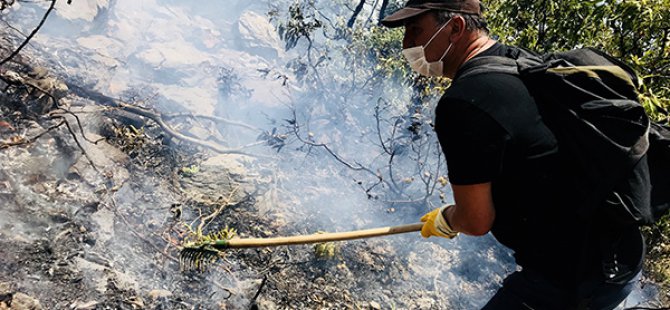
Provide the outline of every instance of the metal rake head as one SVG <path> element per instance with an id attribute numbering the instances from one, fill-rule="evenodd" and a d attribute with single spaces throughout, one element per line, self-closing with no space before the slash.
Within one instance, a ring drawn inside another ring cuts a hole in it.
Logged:
<path id="1" fill-rule="evenodd" d="M 217 232 L 203 235 L 200 227 L 194 232 L 189 225 L 188 228 L 193 235 L 195 241 L 187 242 L 180 251 L 180 265 L 182 271 L 193 270 L 201 272 L 205 271 L 208 266 L 218 261 L 223 256 L 223 252 L 219 249 L 224 249 L 228 247 L 228 241 L 236 235 L 236 230 L 227 227 Z"/>
<path id="2" fill-rule="evenodd" d="M 205 271 L 209 265 L 216 263 L 221 257 L 221 251 L 218 250 L 208 245 L 194 245 L 190 246 L 186 245 L 180 252 L 180 266 L 182 271 L 194 270 L 200 272 Z"/>

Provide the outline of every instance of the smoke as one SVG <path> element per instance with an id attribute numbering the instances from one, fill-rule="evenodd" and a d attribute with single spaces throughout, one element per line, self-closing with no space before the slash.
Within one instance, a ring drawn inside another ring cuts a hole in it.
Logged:
<path id="1" fill-rule="evenodd" d="M 188 112 L 225 118 L 242 123 L 247 127 L 226 127 L 221 141 L 259 156 L 247 168 L 250 175 L 269 176 L 264 195 L 258 198 L 260 212 L 280 213 L 285 225 L 282 229 L 290 232 L 341 231 L 417 222 L 422 214 L 452 199 L 448 188 L 436 181 L 447 172 L 429 122 L 435 100 L 421 106 L 412 103 L 413 92 L 403 81 L 379 80 L 366 65 L 365 56 L 347 50 L 345 40 L 330 39 L 334 34 L 317 29 L 310 39 L 298 38 L 295 48 L 287 50 L 276 29 L 283 13 L 272 24 L 266 15 L 273 7 L 286 8 L 293 1 L 202 1 L 194 2 L 150 0 L 141 1 L 118 0 L 114 1 L 73 1 L 86 9 L 61 5 L 58 16 L 52 16 L 36 42 L 49 49 L 35 51 L 70 79 L 79 80 L 112 97 L 148 99 L 145 103 L 164 113 Z M 515 269 L 510 251 L 501 247 L 490 235 L 478 238 L 462 236 L 454 240 L 423 240 L 416 233 L 385 239 L 397 249 L 396 258 L 407 264 L 411 277 L 393 283 L 399 294 L 410 294 L 416 286 L 433 292 L 426 298 L 429 305 L 462 309 L 480 308 L 496 290 L 503 278 Z M 160 180 L 148 180 L 144 185 L 124 185 L 115 196 L 121 213 L 131 215 L 127 220 L 160 226 L 169 220 L 164 218 L 165 205 L 176 197 L 160 190 Z M 105 246 L 129 272 L 149 275 L 159 280 L 149 285 L 159 287 L 168 272 L 158 268 L 133 234 L 107 231 Z M 240 273 L 238 280 L 215 278 L 221 286 L 232 286 L 241 291 L 254 287 L 253 277 L 234 261 L 229 268 Z M 323 6 L 319 12 L 334 19 L 344 14 L 342 6 Z M 389 298 L 373 290 L 376 284 L 368 283 L 368 297 Z M 109 228 L 109 219 L 98 214 L 97 225 Z M 15 22 L 29 29 L 21 16 L 14 16 Z M 227 294 L 215 288 L 208 288 L 221 298 Z M 22 15 L 38 10 L 24 9 Z M 234 226 L 247 226 L 243 223 L 228 223 Z"/>

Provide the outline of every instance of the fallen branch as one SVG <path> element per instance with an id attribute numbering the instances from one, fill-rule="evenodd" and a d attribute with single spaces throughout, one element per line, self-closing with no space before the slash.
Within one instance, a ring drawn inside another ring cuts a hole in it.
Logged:
<path id="1" fill-rule="evenodd" d="M 237 149 L 226 148 L 218 144 L 187 136 L 176 130 L 166 123 L 163 115 L 144 108 L 134 106 L 129 104 L 97 92 L 85 89 L 77 85 L 71 83 L 67 83 L 68 88 L 76 93 L 78 96 L 92 100 L 105 106 L 117 108 L 130 113 L 150 119 L 156 123 L 168 135 L 179 140 L 210 149 L 218 153 L 227 154 L 237 154 L 255 157 L 259 156 Z"/>
<path id="2" fill-rule="evenodd" d="M 0 74 L 0 80 L 4 81 L 9 86 L 29 86 L 48 97 L 52 102 L 57 109 L 49 112 L 50 116 L 53 116 L 63 118 L 65 114 L 70 115 L 75 118 L 75 120 L 83 138 L 88 142 L 93 144 L 97 144 L 100 140 L 95 141 L 87 137 L 83 128 L 80 118 L 74 113 L 60 106 L 60 98 L 56 98 L 53 94 L 30 81 L 22 78 L 18 80 L 12 79 L 8 79 Z"/>
<path id="3" fill-rule="evenodd" d="M 179 113 L 175 114 L 169 114 L 163 115 L 163 119 L 170 120 L 168 119 L 183 118 L 191 118 L 195 119 L 199 118 L 206 119 L 216 122 L 240 127 L 259 132 L 261 129 L 249 125 L 244 123 L 235 121 L 220 117 L 207 115 L 198 114 L 190 113 Z"/>
<path id="4" fill-rule="evenodd" d="M 94 91 L 88 90 L 72 83 L 66 83 L 68 89 L 83 98 L 89 99 L 107 107 L 117 108 L 126 112 L 146 118 L 150 119 L 156 123 L 165 133 L 174 138 L 210 149 L 216 152 L 224 154 L 238 154 L 253 157 L 259 157 L 259 155 L 255 155 L 244 151 L 240 148 L 233 149 L 224 147 L 218 144 L 188 136 L 176 130 L 164 120 L 168 119 L 182 117 L 196 117 L 209 119 L 214 121 L 223 122 L 240 126 L 256 131 L 260 129 L 242 123 L 228 120 L 220 117 L 201 115 L 176 114 L 165 116 L 147 109 L 135 106 L 129 104 Z M 44 94 L 49 97 L 60 110 L 51 113 L 57 113 L 62 112 L 74 116 L 80 128 L 82 127 L 78 117 L 70 111 L 59 106 L 59 99 L 52 94 L 36 85 L 27 81 L 11 79 L 0 75 L 0 79 L 9 85 L 20 86 L 29 86 Z M 98 141 L 93 141 L 85 136 L 83 129 L 81 134 L 87 141 L 95 144 Z M 257 144 L 251 144 L 250 146 L 259 145 Z"/>

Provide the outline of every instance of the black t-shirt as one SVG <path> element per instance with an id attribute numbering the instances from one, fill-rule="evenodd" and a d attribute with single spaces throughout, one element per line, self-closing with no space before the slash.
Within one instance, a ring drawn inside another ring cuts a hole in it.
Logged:
<path id="1" fill-rule="evenodd" d="M 447 161 L 450 183 L 458 185 L 468 185 L 491 182 L 496 217 L 491 231 L 498 241 L 514 250 L 517 263 L 525 268 L 531 268 L 544 273 L 562 283 L 566 283 L 577 277 L 578 267 L 586 259 L 586 269 L 595 270 L 600 261 L 594 245 L 583 242 L 587 224 L 578 222 L 571 211 L 570 190 L 571 183 L 560 160 L 556 138 L 543 122 L 533 99 L 521 80 L 516 76 L 500 73 L 485 73 L 454 80 L 441 99 L 436 109 L 435 129 Z M 507 56 L 513 48 L 498 43 L 476 56 Z"/>

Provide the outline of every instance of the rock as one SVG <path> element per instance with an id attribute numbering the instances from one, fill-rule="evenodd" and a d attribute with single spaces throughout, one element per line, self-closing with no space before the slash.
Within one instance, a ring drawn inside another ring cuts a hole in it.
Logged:
<path id="1" fill-rule="evenodd" d="M 232 176 L 239 177 L 243 177 L 247 175 L 247 170 L 245 167 L 253 163 L 255 159 L 251 157 L 243 155 L 231 154 L 223 154 L 221 155 L 215 156 L 208 159 L 202 163 L 203 168 L 210 167 L 214 169 L 217 167 L 224 169 L 226 172 Z"/>
<path id="2" fill-rule="evenodd" d="M 185 175 L 181 180 L 185 190 L 192 193 L 193 197 L 200 198 L 210 201 L 224 201 L 229 204 L 236 204 L 244 200 L 256 189 L 254 185 L 250 183 L 247 169 L 245 167 L 252 164 L 254 159 L 248 156 L 231 154 L 223 154 L 211 158 L 203 162 L 197 170 L 197 173 Z"/>
<path id="3" fill-rule="evenodd" d="M 105 9 L 109 6 L 109 0 L 77 0 L 70 3 L 65 1 L 57 1 L 55 6 L 56 12 L 60 17 L 70 20 L 81 19 L 90 22 L 97 16 L 100 10 Z"/>
<path id="4" fill-rule="evenodd" d="M 433 305 L 434 301 L 429 298 L 421 298 L 416 301 L 418 309 L 423 310 L 429 310 L 433 308 Z"/>
<path id="5" fill-rule="evenodd" d="M 214 111 L 216 105 L 217 91 L 214 84 L 210 85 L 206 83 L 200 85 L 188 86 L 184 87 L 177 85 L 169 85 L 156 83 L 151 85 L 156 88 L 162 96 L 164 96 L 175 102 L 177 102 L 183 107 L 194 113 L 200 114 L 211 115 Z"/>
<path id="6" fill-rule="evenodd" d="M 202 52 L 191 44 L 181 39 L 176 39 L 168 42 L 157 42 L 149 44 L 148 48 L 136 54 L 137 58 L 153 68 L 163 68 L 180 69 L 186 67 L 192 67 L 204 62 L 209 59 L 209 55 Z"/>
<path id="7" fill-rule="evenodd" d="M 93 35 L 91 36 L 78 38 L 76 41 L 79 45 L 95 52 L 90 56 L 92 60 L 100 63 L 107 67 L 112 68 L 122 65 L 116 57 L 126 56 L 126 50 L 123 43 L 115 39 L 100 35 Z"/>
<path id="8" fill-rule="evenodd" d="M 95 310 L 97 306 L 100 303 L 97 301 L 91 301 L 87 302 L 77 302 L 70 306 L 72 307 L 69 308 L 76 310 Z"/>
<path id="9" fill-rule="evenodd" d="M 114 221 L 115 215 L 111 210 L 101 208 L 97 211 L 91 215 L 91 219 L 97 224 L 98 229 L 96 229 L 94 233 L 98 242 L 104 244 L 113 237 L 115 232 L 114 227 Z"/>
<path id="10" fill-rule="evenodd" d="M 374 310 L 378 310 L 382 309 L 380 304 L 376 302 L 372 301 L 370 302 L 369 303 L 369 309 Z"/>
<path id="11" fill-rule="evenodd" d="M 3 296 L 12 294 L 13 292 L 11 288 L 11 284 L 6 282 L 0 282 L 0 300 L 3 300 Z"/>
<path id="12" fill-rule="evenodd" d="M 257 309 L 268 310 L 275 310 L 280 308 L 277 305 L 277 304 L 270 300 L 262 298 L 256 302 Z"/>
<path id="13" fill-rule="evenodd" d="M 239 36 L 238 40 L 240 47 L 251 53 L 265 58 L 269 60 L 275 59 L 283 53 L 283 49 L 281 46 L 280 39 L 273 25 L 269 22 L 267 18 L 251 11 L 245 11 L 240 17 L 237 23 L 237 29 Z"/>
<path id="14" fill-rule="evenodd" d="M 156 289 L 158 290 L 153 290 L 148 293 L 148 294 L 151 299 L 152 300 L 156 300 L 164 298 L 168 298 L 172 296 L 173 295 L 172 292 L 166 290 Z"/>
<path id="15" fill-rule="evenodd" d="M 11 307 L 12 310 L 39 310 L 43 309 L 39 301 L 23 293 L 18 292 L 14 294 L 12 298 Z"/>
<path id="16" fill-rule="evenodd" d="M 88 139 L 98 142 L 96 144 L 85 142 L 80 143 L 86 151 L 88 157 L 82 155 L 69 167 L 66 172 L 69 178 L 78 178 L 82 179 L 91 185 L 98 185 L 105 180 L 100 178 L 100 174 L 90 165 L 89 157 L 98 169 L 106 174 L 107 178 L 111 179 L 112 183 L 116 185 L 125 183 L 130 177 L 129 171 L 121 166 L 128 162 L 128 156 L 119 149 L 103 140 L 103 137 L 95 133 L 89 132 L 86 135 Z M 94 121 L 97 119 L 87 119 L 83 118 L 82 122 Z M 77 122 L 73 118 L 72 122 Z"/>

